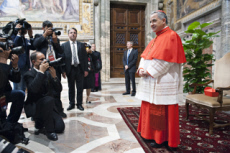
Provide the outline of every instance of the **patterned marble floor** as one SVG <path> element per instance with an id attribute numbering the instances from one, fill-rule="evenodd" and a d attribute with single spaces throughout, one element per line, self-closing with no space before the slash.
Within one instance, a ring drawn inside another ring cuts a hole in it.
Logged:
<path id="1" fill-rule="evenodd" d="M 68 117 L 64 121 L 66 127 L 64 133 L 58 135 L 58 141 L 49 141 L 44 134 L 34 135 L 34 124 L 30 118 L 26 118 L 24 113 L 23 113 L 19 122 L 23 123 L 24 127 L 26 127 L 30 130 L 25 134 L 30 140 L 28 145 L 19 144 L 19 146 L 22 146 L 34 152 L 45 153 L 54 153 L 52 152 L 61 153 L 102 153 L 100 152 L 109 153 L 145 153 L 125 123 L 117 110 L 118 107 L 140 106 L 141 102 L 133 97 L 129 95 L 122 96 L 122 93 L 125 92 L 125 85 L 123 84 L 107 83 L 102 86 L 103 90 L 99 92 L 92 92 L 90 98 L 92 102 L 91 104 L 86 104 L 85 101 L 86 93 L 84 92 L 83 106 L 86 110 L 81 111 L 76 108 L 70 111 L 66 111 L 66 109 L 68 106 L 68 87 L 66 81 L 67 80 L 63 80 L 62 102 L 66 113 Z"/>

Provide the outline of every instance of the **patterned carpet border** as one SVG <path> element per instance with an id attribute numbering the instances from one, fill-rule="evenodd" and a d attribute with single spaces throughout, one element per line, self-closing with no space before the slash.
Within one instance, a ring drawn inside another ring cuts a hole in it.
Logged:
<path id="1" fill-rule="evenodd" d="M 208 131 L 209 123 L 194 116 L 190 116 L 189 121 L 185 120 L 186 115 L 185 106 L 179 106 L 180 133 L 181 143 L 178 147 L 177 151 L 173 151 L 179 153 L 215 153 L 230 153 L 230 126 L 222 128 L 214 128 L 214 135 L 209 136 Z M 169 148 L 164 147 L 155 149 L 150 146 L 150 141 L 143 139 L 140 135 L 136 130 L 138 125 L 140 107 L 127 107 L 123 108 L 117 108 L 125 122 L 138 141 L 141 146 L 146 153 L 166 153 L 173 152 Z M 220 123 L 225 123 L 230 121 L 230 114 L 222 113 L 217 112 L 216 117 L 215 115 L 215 120 Z M 194 107 L 190 107 L 190 114 L 199 113 L 207 113 L 207 110 L 199 110 Z"/>
<path id="2" fill-rule="evenodd" d="M 125 108 L 117 108 L 122 117 L 129 128 L 133 134 L 137 139 L 139 143 L 142 147 L 145 152 L 147 153 L 151 153 L 151 151 L 148 146 L 144 143 L 141 142 L 142 138 L 139 133 L 135 130 L 135 127 L 130 123 L 132 122 L 128 122 L 128 119 L 124 112 L 121 110 Z M 130 108 L 136 108 L 134 107 L 127 107 Z"/>

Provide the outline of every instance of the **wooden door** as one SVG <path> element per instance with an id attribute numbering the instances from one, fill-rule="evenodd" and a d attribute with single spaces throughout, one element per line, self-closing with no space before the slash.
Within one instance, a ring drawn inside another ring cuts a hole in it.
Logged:
<path id="1" fill-rule="evenodd" d="M 137 66 L 138 66 L 140 59 L 140 55 L 143 51 L 145 47 L 145 6 L 139 5 L 129 5 L 111 4 L 111 11 L 110 36 L 110 70 L 110 77 L 113 78 L 120 77 L 124 77 L 124 71 L 123 64 L 122 60 L 124 52 L 127 48 L 126 45 L 127 41 L 133 41 L 134 43 L 133 48 L 138 50 L 138 59 Z"/>

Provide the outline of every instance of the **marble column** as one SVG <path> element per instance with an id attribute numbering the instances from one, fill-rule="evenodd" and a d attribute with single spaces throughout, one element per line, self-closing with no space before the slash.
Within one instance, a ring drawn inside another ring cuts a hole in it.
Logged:
<path id="1" fill-rule="evenodd" d="M 227 53 L 230 52 L 230 0 L 222 0 L 222 11 L 221 28 L 221 45 L 222 51 L 221 49 L 222 57 Z"/>
<path id="2" fill-rule="evenodd" d="M 94 29 L 95 35 L 94 33 L 95 37 L 95 42 L 94 42 L 96 45 L 96 49 L 97 51 L 101 51 L 100 46 L 101 48 L 100 43 L 100 32 L 101 28 L 100 30 L 101 19 L 100 21 L 101 17 L 100 19 L 101 13 L 101 9 L 100 11 L 101 7 L 100 0 L 96 0 L 98 1 L 94 1 L 95 8 L 93 9 L 95 9 L 94 13 L 95 11 L 94 15 L 95 31 Z"/>

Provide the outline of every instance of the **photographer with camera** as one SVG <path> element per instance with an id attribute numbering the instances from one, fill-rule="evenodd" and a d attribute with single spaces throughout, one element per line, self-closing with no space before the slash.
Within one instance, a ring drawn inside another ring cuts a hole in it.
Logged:
<path id="1" fill-rule="evenodd" d="M 15 82 L 19 82 L 21 78 L 20 70 L 18 67 L 18 55 L 12 53 L 11 49 L 5 50 L 3 50 L 0 46 L 0 100 L 0 135 L 4 137 L 10 141 L 10 142 L 15 144 L 20 142 L 26 144 L 28 144 L 29 139 L 25 137 L 24 133 L 25 129 L 23 128 L 22 124 L 18 123 L 18 121 L 20 117 L 24 102 L 25 95 L 23 91 L 19 90 L 12 90 L 11 86 L 9 81 Z M 9 115 L 6 114 L 7 106 L 9 102 L 12 102 Z M 7 60 L 10 56 L 11 62 L 10 66 L 7 64 Z M 9 149 L 5 148 L 6 152 L 10 150 Z M 2 147 L 1 143 L 0 145 L 0 149 Z M 3 40 L 1 37 L 1 43 Z"/>
<path id="2" fill-rule="evenodd" d="M 33 45 L 33 33 L 31 25 L 23 19 L 18 19 L 14 22 L 16 23 L 15 29 L 17 32 L 17 34 L 15 38 L 14 39 L 14 45 L 15 47 L 19 46 L 23 46 L 26 52 L 20 55 L 19 56 L 18 68 L 19 66 L 21 73 L 21 81 L 18 83 L 13 83 L 14 87 L 14 90 L 22 90 L 25 92 L 26 87 L 25 83 L 23 79 L 24 74 L 30 69 L 30 59 L 29 61 L 30 50 L 35 50 L 35 48 Z M 28 33 L 30 39 L 25 38 L 25 35 Z"/>
<path id="3" fill-rule="evenodd" d="M 24 77 L 28 90 L 28 94 L 27 99 L 25 103 L 25 112 L 27 117 L 33 117 L 35 122 L 35 127 L 37 130 L 35 134 L 41 133 L 45 131 L 47 138 L 54 141 L 58 140 L 58 137 L 56 133 L 61 133 L 65 130 L 65 125 L 61 116 L 59 115 L 55 106 L 56 100 L 54 96 L 53 91 L 60 92 L 62 91 L 62 87 L 61 83 L 56 74 L 55 68 L 50 66 L 48 61 L 45 58 L 44 54 L 40 52 L 35 52 L 31 54 L 31 61 L 34 67 L 24 75 Z"/>
<path id="4" fill-rule="evenodd" d="M 0 46 L 0 64 L 1 76 L 0 81 L 1 79 L 0 94 L 0 103 L 1 101 L 0 118 L 1 124 L 5 123 L 7 121 L 11 123 L 17 123 L 20 117 L 24 102 L 25 95 L 23 91 L 19 90 L 12 90 L 9 80 L 10 81 L 17 83 L 20 81 L 21 77 L 20 70 L 18 67 L 18 63 L 19 57 L 15 54 L 10 54 L 12 50 L 3 50 Z M 8 116 L 6 120 L 6 114 L 7 104 L 8 102 L 12 102 L 12 103 L 9 115 Z M 11 64 L 9 65 L 7 64 L 7 60 L 10 56 L 11 58 Z"/>
<path id="5" fill-rule="evenodd" d="M 53 24 L 49 21 L 47 20 L 43 22 L 42 26 L 43 32 L 44 30 L 43 34 L 36 34 L 34 39 L 34 43 L 33 44 L 36 49 L 36 50 L 42 52 L 45 56 L 47 60 L 48 58 L 51 62 L 61 56 L 58 55 L 63 53 L 62 47 L 61 49 L 59 39 L 56 37 L 61 34 L 61 32 L 56 30 L 57 29 L 53 28 Z M 58 102 L 56 104 L 57 109 L 60 115 L 64 118 L 66 118 L 67 117 L 64 111 L 61 100 L 61 94 L 60 92 L 55 94 L 55 98 L 56 98 Z M 58 66 L 53 67 L 55 68 L 57 75 L 60 81 L 61 79 L 61 68 L 62 67 Z"/>

